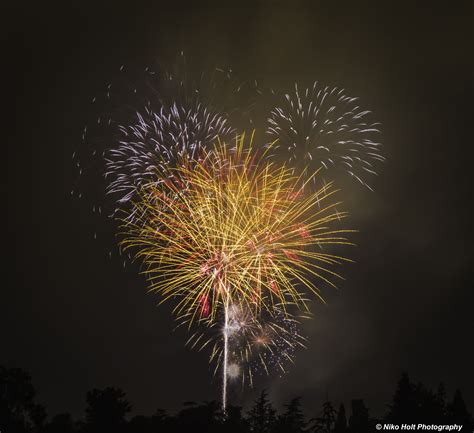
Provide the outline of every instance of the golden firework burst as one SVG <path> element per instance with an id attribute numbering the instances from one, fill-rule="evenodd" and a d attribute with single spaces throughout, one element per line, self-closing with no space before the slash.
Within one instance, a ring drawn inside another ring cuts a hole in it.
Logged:
<path id="1" fill-rule="evenodd" d="M 306 184 L 289 168 L 266 162 L 265 153 L 259 155 L 241 135 L 232 148 L 220 143 L 193 165 L 184 162 L 173 171 L 173 177 L 165 182 L 151 182 L 143 188 L 133 210 L 134 218 L 123 218 L 122 248 L 132 250 L 134 256 L 142 261 L 152 291 L 160 292 L 163 301 L 173 298 L 177 300 L 175 311 L 177 316 L 190 322 L 197 320 L 213 322 L 220 305 L 242 305 L 257 315 L 261 308 L 270 309 L 277 303 L 283 310 L 287 304 L 295 304 L 306 310 L 306 294 L 308 290 L 321 298 L 319 284 L 324 283 L 334 286 L 333 278 L 341 278 L 332 268 L 348 259 L 325 251 L 327 245 L 350 244 L 345 235 L 351 231 L 334 227 L 348 214 L 335 210 L 340 203 L 333 199 L 337 191 L 330 182 L 315 192 L 305 191 Z"/>

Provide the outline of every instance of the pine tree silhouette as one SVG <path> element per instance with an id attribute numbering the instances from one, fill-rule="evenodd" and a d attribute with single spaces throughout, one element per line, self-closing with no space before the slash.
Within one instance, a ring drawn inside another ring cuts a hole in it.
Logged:
<path id="1" fill-rule="evenodd" d="M 338 411 L 337 416 L 335 423 L 334 429 L 334 433 L 346 433 L 347 431 L 347 422 L 346 417 L 345 408 L 343 404 L 341 404 Z"/>
<path id="2" fill-rule="evenodd" d="M 276 419 L 276 412 L 269 401 L 267 396 L 267 392 L 263 390 L 259 398 L 255 401 L 254 405 L 248 414 L 249 428 L 252 433 L 270 433 L 273 429 L 275 425 Z"/>
<path id="3" fill-rule="evenodd" d="M 404 372 L 398 383 L 392 402 L 389 406 L 389 411 L 385 418 L 389 422 L 396 424 L 416 422 L 416 414 L 417 408 L 415 398 L 414 386 L 410 381 L 408 374 Z"/>
<path id="4" fill-rule="evenodd" d="M 436 394 L 421 383 L 419 383 L 414 390 L 414 399 L 416 404 L 415 421 L 424 423 L 437 422 L 442 422 L 444 417 L 442 407 L 440 404 L 438 395 Z"/>
<path id="5" fill-rule="evenodd" d="M 349 433 L 366 433 L 371 431 L 371 424 L 369 420 L 369 415 L 368 410 L 365 405 L 362 399 L 352 400 L 352 413 L 349 420 Z"/>
<path id="6" fill-rule="evenodd" d="M 336 411 L 326 396 L 326 400 L 323 404 L 322 414 L 318 417 L 309 421 L 313 423 L 310 429 L 311 432 L 320 433 L 332 433 L 335 423 Z"/>
<path id="7" fill-rule="evenodd" d="M 304 415 L 301 409 L 301 400 L 299 397 L 291 400 L 289 404 L 285 405 L 286 411 L 280 416 L 279 416 L 276 424 L 275 433 L 300 433 L 304 432 L 305 426 L 306 424 L 304 419 Z"/>
<path id="8" fill-rule="evenodd" d="M 420 382 L 416 386 L 411 383 L 406 373 L 404 373 L 399 382 L 388 413 L 385 418 L 388 421 L 395 424 L 408 423 L 438 423 L 436 424 L 448 423 L 450 419 L 458 419 L 458 423 L 462 423 L 461 418 L 465 422 L 469 422 L 470 416 L 466 411 L 464 403 L 460 394 L 455 394 L 455 397 L 451 405 L 446 405 L 446 392 L 444 384 L 440 383 L 435 393 Z M 460 416 L 453 416 L 454 411 Z"/>
<path id="9" fill-rule="evenodd" d="M 249 428 L 249 424 L 247 420 L 242 417 L 242 407 L 229 406 L 226 411 L 226 415 L 223 420 L 222 427 L 219 431 L 227 433 L 246 433 L 250 432 Z"/>
<path id="10" fill-rule="evenodd" d="M 440 412 L 440 416 L 438 422 L 441 422 L 445 420 L 446 416 L 446 399 L 447 397 L 446 390 L 445 386 L 443 382 L 440 382 L 437 390 L 436 397 L 436 401 Z"/>
<path id="11" fill-rule="evenodd" d="M 455 392 L 453 399 L 451 403 L 447 405 L 447 423 L 454 423 L 463 425 L 463 428 L 468 431 L 473 430 L 474 424 L 471 414 L 467 410 L 465 403 L 460 390 L 458 388 Z"/>

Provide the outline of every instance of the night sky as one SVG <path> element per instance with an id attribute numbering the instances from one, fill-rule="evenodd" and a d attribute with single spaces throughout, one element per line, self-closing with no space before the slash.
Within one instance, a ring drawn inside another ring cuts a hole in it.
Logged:
<path id="1" fill-rule="evenodd" d="M 76 174 L 71 159 L 90 114 L 91 101 L 123 64 L 144 65 L 151 61 L 172 58 L 182 50 L 206 64 L 228 66 L 244 80 L 256 79 L 264 86 L 289 90 L 295 81 L 309 85 L 314 80 L 346 88 L 349 94 L 360 96 L 364 106 L 374 111 L 382 126 L 387 161 L 374 183 L 375 193 L 353 184 L 347 185 L 345 203 L 359 232 L 350 254 L 356 263 L 343 269 L 346 279 L 337 290 L 325 289 L 328 305 L 313 304 L 315 318 L 304 326 L 309 337 L 308 350 L 299 352 L 289 375 L 259 381 L 258 389 L 233 392 L 232 401 L 247 405 L 264 386 L 278 405 L 301 395 L 307 409 L 316 412 L 327 393 L 335 403 L 363 397 L 374 416 L 383 413 L 402 371 L 432 387 L 445 381 L 449 395 L 461 387 L 468 407 L 474 410 L 473 286 L 471 228 L 472 186 L 470 153 L 472 144 L 472 2 L 287 2 L 205 2 L 191 7 L 186 2 L 120 2 L 100 6 L 78 2 L 76 6 L 23 6 L 4 10 L 3 86 L 7 93 L 4 131 L 4 189 L 6 222 L 3 226 L 3 281 L 0 298 L 0 365 L 24 368 L 32 374 L 39 400 L 52 413 L 67 411 L 82 415 L 86 391 L 94 387 L 117 386 L 125 390 L 137 413 L 152 414 L 158 406 L 175 411 L 185 401 L 219 399 L 220 380 L 213 379 L 206 356 L 184 347 L 185 332 L 175 331 L 168 307 L 156 307 L 157 297 L 146 293 L 146 283 L 134 266 L 124 267 L 115 253 L 110 260 L 107 252 L 114 249 L 111 221 L 97 222 L 84 202 L 70 196 Z"/>

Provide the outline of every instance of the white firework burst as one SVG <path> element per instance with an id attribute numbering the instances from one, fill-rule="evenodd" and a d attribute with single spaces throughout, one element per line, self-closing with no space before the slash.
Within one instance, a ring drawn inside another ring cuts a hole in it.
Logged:
<path id="1" fill-rule="evenodd" d="M 199 159 L 205 149 L 211 147 L 217 140 L 230 141 L 236 131 L 230 126 L 227 117 L 199 104 L 192 108 L 181 107 L 175 103 L 170 107 L 162 106 L 156 113 L 148 105 L 142 113 L 136 111 L 134 121 L 127 124 L 119 125 L 120 136 L 117 146 L 107 151 L 105 155 L 106 165 L 107 193 L 117 195 L 117 202 L 122 203 L 127 202 L 133 198 L 136 191 L 148 183 L 165 180 L 171 175 L 169 170 L 184 160 L 190 161 Z"/>
<path id="2" fill-rule="evenodd" d="M 279 157 L 293 164 L 302 164 L 308 175 L 312 175 L 318 168 L 331 169 L 341 169 L 371 190 L 366 178 L 377 174 L 377 165 L 385 160 L 380 151 L 381 145 L 379 124 L 370 120 L 372 112 L 361 108 L 356 97 L 347 96 L 342 88 L 324 86 L 316 81 L 313 86 L 300 91 L 295 83 L 294 92 L 285 95 L 280 104 L 272 109 L 267 122 L 266 134 L 278 142 L 273 146 L 274 156 Z"/>

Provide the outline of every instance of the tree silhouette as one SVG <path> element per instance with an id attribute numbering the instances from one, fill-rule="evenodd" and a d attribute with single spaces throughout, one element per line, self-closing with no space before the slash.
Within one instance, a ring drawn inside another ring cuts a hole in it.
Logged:
<path id="1" fill-rule="evenodd" d="M 447 395 L 445 386 L 443 382 L 440 382 L 437 390 L 436 397 L 437 405 L 440 411 L 439 422 L 445 420 L 446 414 L 446 401 Z"/>
<path id="2" fill-rule="evenodd" d="M 187 407 L 179 412 L 176 418 L 176 427 L 179 432 L 191 431 L 194 433 L 214 433 L 219 431 L 219 419 L 221 418 L 220 407 L 218 403 L 214 401 L 206 402 L 200 406 L 193 403 L 188 403 Z"/>
<path id="3" fill-rule="evenodd" d="M 304 415 L 301 409 L 301 400 L 299 397 L 291 400 L 289 404 L 285 405 L 286 410 L 282 415 L 278 417 L 275 430 L 276 433 L 300 433 L 304 432 L 305 426 Z"/>
<path id="4" fill-rule="evenodd" d="M 311 420 L 313 424 L 309 430 L 316 433 L 331 433 L 333 430 L 335 422 L 336 411 L 326 396 L 326 400 L 323 404 L 323 408 L 321 416 Z"/>
<path id="5" fill-rule="evenodd" d="M 130 433 L 154 433 L 156 430 L 153 424 L 152 417 L 143 416 L 135 416 L 129 421 L 127 431 Z"/>
<path id="6" fill-rule="evenodd" d="M 273 408 L 267 397 L 267 394 L 265 390 L 263 390 L 259 398 L 256 400 L 254 405 L 250 411 L 248 415 L 249 426 L 252 433 L 270 433 L 273 429 L 275 425 L 276 421 L 276 412 Z"/>
<path id="7" fill-rule="evenodd" d="M 44 428 L 44 433 L 73 433 L 76 431 L 75 424 L 72 417 L 69 413 L 62 413 L 54 416 L 51 421 L 46 424 Z"/>
<path id="8" fill-rule="evenodd" d="M 366 433 L 371 431 L 368 411 L 362 399 L 356 399 L 352 401 L 352 413 L 349 420 L 349 433 Z"/>
<path id="9" fill-rule="evenodd" d="M 69 413 L 58 414 L 48 421 L 45 408 L 35 402 L 35 391 L 29 375 L 21 369 L 10 369 L 0 366 L 0 432 L 5 433 L 179 433 L 185 432 L 202 433 L 364 433 L 375 431 L 375 420 L 369 417 L 369 412 L 362 399 L 352 401 L 352 411 L 348 423 L 344 404 L 340 405 L 337 412 L 327 397 L 317 418 L 312 419 L 307 428 L 299 397 L 290 401 L 279 416 L 269 400 L 266 391 L 262 391 L 245 418 L 240 407 L 229 406 L 225 414 L 220 409 L 220 405 L 214 401 L 201 403 L 187 402 L 177 414 L 172 416 L 159 408 L 152 416 L 137 415 L 127 420 L 131 407 L 124 392 L 120 389 L 109 387 L 102 390 L 94 389 L 86 394 L 85 420 L 75 422 Z M 446 389 L 442 382 L 434 392 L 421 383 L 414 385 L 404 372 L 398 383 L 384 420 L 394 424 L 422 423 L 431 424 L 462 424 L 465 431 L 471 431 L 474 427 L 472 418 L 466 407 L 462 394 L 457 389 L 448 405 Z"/>
<path id="10" fill-rule="evenodd" d="M 242 417 L 242 407 L 229 406 L 226 411 L 226 415 L 223 420 L 222 427 L 220 431 L 228 433 L 245 433 L 250 432 L 249 428 L 249 424 L 247 420 Z"/>
<path id="11" fill-rule="evenodd" d="M 33 426 L 33 432 L 42 432 L 47 416 L 46 411 L 44 407 L 38 404 L 33 404 L 29 407 L 28 414 Z"/>
<path id="12" fill-rule="evenodd" d="M 46 416 L 44 410 L 34 403 L 35 392 L 30 375 L 22 369 L 16 368 L 8 369 L 10 368 L 0 367 L 0 414 L 1 426 L 4 431 L 21 433 L 31 431 L 31 421 L 35 424 L 39 423 L 38 427 L 40 427 Z"/>
<path id="13" fill-rule="evenodd" d="M 433 393 L 430 389 L 426 388 L 423 384 L 419 383 L 414 389 L 414 400 L 416 405 L 416 409 L 414 415 L 415 422 L 429 423 L 430 422 L 444 422 L 444 414 L 443 407 L 438 394 Z"/>
<path id="14" fill-rule="evenodd" d="M 131 410 L 131 406 L 125 398 L 125 393 L 119 388 L 108 387 L 103 390 L 95 389 L 87 393 L 86 402 L 87 400 L 86 417 L 86 431 L 89 433 L 101 433 L 112 430 L 116 432 L 120 432 L 125 431 L 125 416 Z"/>
<path id="15" fill-rule="evenodd" d="M 454 423 L 464 425 L 466 430 L 471 430 L 474 428 L 473 421 L 471 415 L 467 410 L 465 403 L 460 390 L 458 388 L 455 392 L 452 402 L 447 406 L 447 423 Z"/>
<path id="16" fill-rule="evenodd" d="M 390 406 L 389 407 L 389 411 L 385 418 L 389 422 L 396 424 L 416 422 L 416 412 L 417 410 L 414 391 L 414 387 L 410 381 L 408 374 L 404 372 L 397 385 L 397 387 Z"/>
<path id="17" fill-rule="evenodd" d="M 165 431 L 170 428 L 169 426 L 172 421 L 172 420 L 168 415 L 165 410 L 159 409 L 157 409 L 155 413 L 151 418 L 152 426 L 154 432 Z"/>
<path id="18" fill-rule="evenodd" d="M 347 431 L 347 422 L 346 417 L 345 408 L 343 404 L 341 404 L 338 411 L 337 416 L 335 423 L 334 429 L 334 433 L 346 433 Z"/>
<path id="19" fill-rule="evenodd" d="M 404 373 L 399 382 L 388 413 L 384 419 L 395 424 L 406 423 L 456 423 L 470 426 L 470 414 L 468 413 L 463 400 L 461 394 L 457 391 L 451 404 L 446 405 L 446 390 L 444 384 L 440 382 L 436 394 L 421 383 L 415 384 L 411 383 L 406 373 Z"/>

